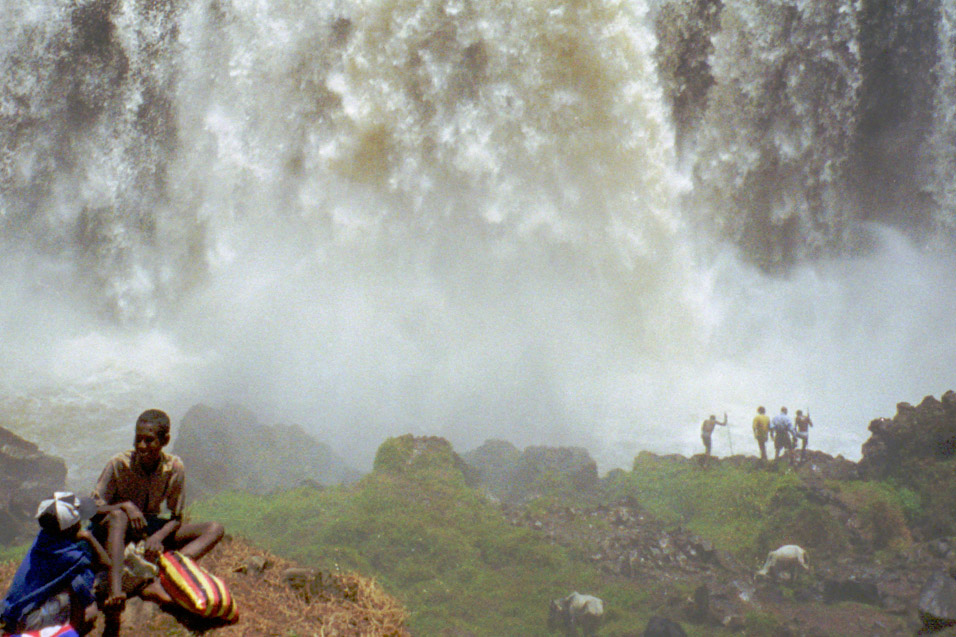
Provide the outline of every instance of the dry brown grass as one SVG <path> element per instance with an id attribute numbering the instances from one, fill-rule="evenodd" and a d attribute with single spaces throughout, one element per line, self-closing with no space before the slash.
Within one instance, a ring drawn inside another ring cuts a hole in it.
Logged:
<path id="1" fill-rule="evenodd" d="M 407 612 L 396 600 L 384 592 L 374 581 L 352 573 L 328 573 L 323 576 L 326 586 L 308 599 L 281 581 L 281 574 L 285 569 L 299 565 L 265 552 L 240 539 L 228 539 L 202 560 L 202 565 L 225 581 L 237 602 L 240 618 L 237 624 L 209 630 L 206 634 L 212 637 L 328 637 L 336 636 L 401 637 L 410 635 L 405 626 Z M 195 634 L 152 604 L 131 600 L 124 616 L 123 635 L 139 637 L 171 637 Z M 267 560 L 269 565 L 260 576 L 241 572 L 252 557 Z M 16 568 L 17 564 L 2 564 L 0 568 L 0 589 L 5 591 Z M 91 635 L 99 637 L 101 630 L 99 623 Z"/>

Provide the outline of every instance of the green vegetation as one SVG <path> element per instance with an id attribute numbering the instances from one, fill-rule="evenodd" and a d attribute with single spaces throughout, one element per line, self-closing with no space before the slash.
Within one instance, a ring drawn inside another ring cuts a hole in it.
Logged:
<path id="1" fill-rule="evenodd" d="M 631 473 L 618 472 L 608 488 L 611 497 L 632 496 L 662 521 L 680 525 L 712 541 L 717 548 L 728 551 L 742 559 L 754 559 L 766 553 L 772 543 L 778 543 L 779 535 L 768 538 L 770 528 L 778 525 L 778 521 L 768 519 L 775 511 L 788 512 L 807 504 L 795 496 L 802 483 L 796 475 L 758 469 L 751 465 L 735 466 L 728 463 L 716 463 L 705 469 L 690 461 L 676 461 L 644 452 L 636 456 Z"/>
<path id="2" fill-rule="evenodd" d="M 942 537 L 956 535 L 956 518 L 952 515 L 956 507 L 956 457 L 943 459 L 939 458 L 930 461 L 918 458 L 904 460 L 897 469 L 890 483 L 896 492 L 911 527 L 921 529 L 925 535 Z"/>
<path id="3" fill-rule="evenodd" d="M 762 560 L 767 551 L 783 544 L 793 543 L 812 548 L 819 556 L 836 555 L 847 548 L 850 538 L 841 516 L 854 516 L 860 534 L 875 550 L 904 548 L 911 540 L 906 520 L 919 508 L 919 497 L 912 491 L 887 482 L 831 481 L 826 485 L 833 496 L 821 496 L 822 487 L 812 488 L 796 473 L 767 470 L 754 464 L 715 463 L 706 469 L 691 461 L 682 461 L 641 453 L 635 459 L 632 472 L 616 472 L 608 482 L 608 498 L 632 496 L 663 521 L 681 525 L 712 541 L 717 548 L 728 551 L 746 563 Z"/>
<path id="4" fill-rule="evenodd" d="M 24 545 L 8 547 L 0 546 L 0 564 L 8 562 L 17 562 L 21 561 L 30 547 L 27 543 Z"/>
<path id="5" fill-rule="evenodd" d="M 646 623 L 643 590 L 611 590 L 593 568 L 528 529 L 512 526 L 480 492 L 467 486 L 461 471 L 452 460 L 451 448 L 437 442 L 421 447 L 409 437 L 390 439 L 378 450 L 374 472 L 353 486 L 323 489 L 301 488 L 266 498 L 237 493 L 223 494 L 192 507 L 191 516 L 221 520 L 231 533 L 245 536 L 277 554 L 326 570 L 355 570 L 374 577 L 409 608 L 412 634 L 436 635 L 448 630 L 485 635 L 545 635 L 546 601 L 579 588 L 613 601 L 615 616 L 605 625 L 604 635 L 622 634 L 626 627 Z"/>
<path id="6" fill-rule="evenodd" d="M 546 533 L 512 525 L 497 506 L 467 482 L 468 471 L 443 439 L 403 437 L 387 440 L 378 451 L 373 472 L 354 485 L 329 488 L 300 488 L 265 497 L 227 492 L 193 506 L 191 516 L 222 521 L 230 533 L 241 535 L 280 555 L 323 570 L 353 570 L 375 578 L 411 611 L 409 627 L 413 634 L 544 635 L 547 601 L 577 589 L 604 598 L 608 611 L 602 633 L 605 637 L 634 634 L 666 603 L 688 598 L 694 585 L 679 581 L 651 588 L 596 571 L 584 539 L 567 547 L 550 542 Z M 599 493 L 567 493 L 567 485 L 555 477 L 555 493 L 548 491 L 525 509 L 535 519 L 553 507 L 587 506 L 631 497 L 664 522 L 685 527 L 749 564 L 758 564 L 769 549 L 791 541 L 810 548 L 817 557 L 837 553 L 850 545 L 847 517 L 855 518 L 853 526 L 876 550 L 899 550 L 911 541 L 906 521 L 919 511 L 920 494 L 890 482 L 831 482 L 810 484 L 796 473 L 769 471 L 752 463 L 716 463 L 704 470 L 694 462 L 642 453 L 635 459 L 632 471 L 612 471 Z M 754 611 L 746 619 L 745 635 L 778 635 L 778 620 L 771 614 Z M 721 629 L 684 624 L 689 635 L 724 634 Z M 569 522 L 584 529 L 603 522 L 582 516 Z"/>

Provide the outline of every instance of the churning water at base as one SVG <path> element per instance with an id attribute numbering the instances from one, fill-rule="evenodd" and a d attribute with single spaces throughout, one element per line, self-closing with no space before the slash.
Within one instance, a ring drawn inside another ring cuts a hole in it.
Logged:
<path id="1" fill-rule="evenodd" d="M 848 2 L 823 15 L 808 4 L 727 2 L 720 15 L 699 12 L 709 3 L 672 2 L 652 10 L 639 1 L 494 2 L 466 0 L 314 3 L 223 0 L 183 5 L 135 0 L 38 1 L 27 4 L 1 0 L 0 220 L 3 230 L 0 401 L 14 429 L 69 459 L 74 480 L 90 479 L 108 455 L 129 442 L 134 415 L 146 407 L 165 407 L 176 420 L 195 402 L 244 404 L 268 422 L 298 422 L 362 467 L 385 436 L 406 433 L 445 435 L 461 451 L 496 436 L 519 444 L 577 444 L 589 447 L 604 468 L 627 465 L 637 450 L 696 452 L 700 419 L 727 410 L 732 426 L 715 442 L 718 454 L 754 451 L 748 427 L 756 406 L 809 408 L 816 424 L 811 445 L 856 458 L 870 418 L 893 415 L 894 403 L 948 390 L 956 370 L 956 338 L 952 326 L 956 272 L 945 228 L 952 217 L 938 168 L 953 157 L 946 99 L 935 102 L 934 158 L 905 184 L 931 196 L 910 228 L 893 214 L 859 214 L 861 183 L 880 171 L 856 167 L 868 76 L 860 8 Z M 691 71 L 679 62 L 696 50 L 664 27 L 678 22 L 685 37 L 709 38 L 708 65 Z M 704 87 L 696 103 L 685 87 Z"/>

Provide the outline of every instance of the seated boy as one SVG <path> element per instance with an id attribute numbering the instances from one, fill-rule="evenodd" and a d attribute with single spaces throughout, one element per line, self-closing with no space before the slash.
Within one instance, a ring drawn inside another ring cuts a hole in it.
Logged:
<path id="1" fill-rule="evenodd" d="M 217 523 L 182 523 L 185 475 L 181 458 L 162 451 L 170 440 L 170 418 L 161 410 L 151 409 L 142 413 L 136 421 L 134 447 L 111 458 L 98 480 L 94 494 L 100 513 L 107 513 L 106 528 L 106 547 L 112 561 L 108 598 L 104 607 L 114 616 L 122 611 L 126 597 L 122 589 L 122 574 L 124 550 L 128 542 L 145 539 L 145 558 L 155 562 L 163 551 L 175 549 L 192 558 L 199 559 L 210 551 L 223 537 L 223 527 Z M 139 595 L 145 599 L 168 605 L 172 600 L 157 581 L 152 581 Z M 169 517 L 161 517 L 163 505 L 168 509 Z"/>
<path id="2" fill-rule="evenodd" d="M 104 547 L 80 524 L 93 516 L 98 508 L 91 498 L 80 498 L 69 492 L 56 492 L 53 497 L 40 503 L 36 517 L 41 529 L 16 573 L 6 596 L 0 603 L 0 625 L 5 630 L 16 633 L 69 623 L 81 636 L 89 630 L 95 617 L 94 590 L 95 572 L 107 570 L 111 563 Z"/>

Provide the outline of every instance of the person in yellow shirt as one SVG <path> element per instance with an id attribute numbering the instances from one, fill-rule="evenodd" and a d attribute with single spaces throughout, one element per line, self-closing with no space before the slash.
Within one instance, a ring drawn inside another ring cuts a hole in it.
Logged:
<path id="1" fill-rule="evenodd" d="M 757 410 L 758 414 L 754 417 L 752 426 L 754 435 L 760 449 L 761 460 L 767 461 L 767 456 L 766 445 L 769 435 L 770 418 L 765 413 L 765 407 L 759 406 Z"/>

